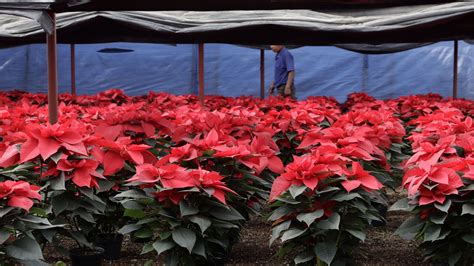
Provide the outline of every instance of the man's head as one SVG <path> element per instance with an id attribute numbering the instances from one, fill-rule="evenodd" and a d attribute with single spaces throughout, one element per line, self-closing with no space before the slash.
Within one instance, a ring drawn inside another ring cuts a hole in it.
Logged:
<path id="1" fill-rule="evenodd" d="M 271 50 L 276 53 L 278 53 L 285 47 L 282 45 L 271 45 Z"/>

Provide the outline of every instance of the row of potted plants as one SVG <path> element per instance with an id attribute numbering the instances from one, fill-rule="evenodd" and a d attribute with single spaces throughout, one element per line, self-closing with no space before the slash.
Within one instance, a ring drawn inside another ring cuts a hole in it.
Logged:
<path id="1" fill-rule="evenodd" d="M 0 191 L 0 219 L 5 219 L 0 240 L 0 255 L 3 259 L 14 258 L 23 262 L 44 260 L 40 247 L 66 237 L 73 239 L 82 252 L 94 250 L 94 246 L 108 247 L 120 243 L 122 234 L 144 242 L 143 253 L 153 252 L 168 264 L 223 263 L 238 238 L 240 230 L 252 214 L 260 215 L 267 202 L 271 202 L 269 219 L 273 226 L 272 242 L 278 239 L 284 242 L 280 254 L 292 253 L 296 263 L 316 262 L 320 264 L 345 260 L 350 254 L 351 246 L 365 240 L 365 228 L 383 219 L 383 210 L 386 205 L 385 189 L 401 185 L 403 169 L 400 165 L 410 153 L 402 120 L 406 122 L 433 109 L 429 106 L 444 102 L 435 95 L 378 101 L 364 94 L 353 94 L 342 107 L 332 98 L 315 97 L 299 102 L 278 98 L 263 100 L 247 97 L 234 98 L 208 97 L 203 108 L 195 96 L 178 96 L 151 93 L 146 96 L 130 97 L 117 90 L 109 90 L 98 95 L 78 97 L 75 101 L 67 95 L 61 96 L 59 124 L 53 126 L 47 125 L 46 98 L 42 95 L 17 92 L 0 94 L 0 99 L 4 107 L 0 107 L 0 181 L 6 188 Z M 468 115 L 472 101 L 446 101 L 448 105 L 455 106 Z M 103 241 L 102 233 L 111 236 L 113 245 Z M 418 107 L 409 109 L 407 102 L 419 103 Z M 106 254 L 109 259 L 118 254 Z"/>

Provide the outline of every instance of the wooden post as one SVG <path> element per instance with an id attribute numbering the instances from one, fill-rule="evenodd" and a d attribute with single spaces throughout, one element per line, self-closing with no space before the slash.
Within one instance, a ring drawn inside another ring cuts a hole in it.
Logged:
<path id="1" fill-rule="evenodd" d="M 202 105 L 204 105 L 204 44 L 202 43 L 199 44 L 198 55 L 198 77 L 199 89 L 198 93 L 199 99 Z"/>
<path id="2" fill-rule="evenodd" d="M 454 46 L 453 65 L 453 97 L 455 100 L 458 96 L 458 40 L 455 40 L 454 42 Z"/>
<path id="3" fill-rule="evenodd" d="M 261 99 L 264 99 L 265 97 L 265 51 L 264 49 L 260 49 L 260 95 Z"/>
<path id="4" fill-rule="evenodd" d="M 53 23 L 53 30 L 51 34 L 47 34 L 47 54 L 48 76 L 48 101 L 49 123 L 52 124 L 57 123 L 58 119 L 58 96 L 57 73 L 57 45 L 56 26 L 56 22 L 55 13 L 49 12 L 51 18 Z"/>
<path id="5" fill-rule="evenodd" d="M 76 98 L 76 83 L 75 58 L 75 44 L 70 44 L 70 50 L 71 58 L 70 63 L 71 61 L 71 92 L 73 99 L 74 102 Z"/>

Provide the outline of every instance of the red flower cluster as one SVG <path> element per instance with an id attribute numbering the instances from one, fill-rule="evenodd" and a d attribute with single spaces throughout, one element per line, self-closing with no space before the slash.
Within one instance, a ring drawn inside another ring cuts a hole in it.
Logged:
<path id="1" fill-rule="evenodd" d="M 471 117 L 465 115 L 467 110 L 463 110 L 453 107 L 453 102 L 442 102 L 432 95 L 424 97 L 409 97 L 399 101 L 403 112 L 411 116 L 421 115 L 411 121 L 410 125 L 416 125 L 416 129 L 409 138 L 412 142 L 414 154 L 405 164 L 406 172 L 403 179 L 403 184 L 408 190 L 410 196 L 420 195 L 418 201 L 419 205 L 427 205 L 433 203 L 444 203 L 448 195 L 459 195 L 459 189 L 465 185 L 461 177 L 474 180 L 473 170 L 474 166 L 474 125 Z M 423 112 L 415 112 L 419 107 Z M 416 104 L 409 108 L 409 104 Z"/>
<path id="2" fill-rule="evenodd" d="M 24 181 L 11 181 L 9 180 L 4 182 L 0 182 L 0 200 L 4 199 L 8 199 L 7 205 L 12 207 L 21 208 L 28 212 L 33 205 L 33 199 L 41 200 L 42 196 L 37 192 L 41 189 L 39 187 L 32 185 Z"/>

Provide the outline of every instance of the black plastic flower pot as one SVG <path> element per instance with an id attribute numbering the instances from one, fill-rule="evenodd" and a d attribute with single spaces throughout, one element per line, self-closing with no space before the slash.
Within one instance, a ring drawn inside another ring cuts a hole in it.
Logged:
<path id="1" fill-rule="evenodd" d="M 101 266 L 103 261 L 104 250 L 105 249 L 97 247 L 99 248 L 89 249 L 74 249 L 70 250 L 70 257 L 72 266 Z"/>
<path id="2" fill-rule="evenodd" d="M 373 205 L 377 210 L 381 216 L 385 219 L 386 219 L 387 215 L 388 207 L 382 204 L 377 203 L 373 203 Z M 371 225 L 374 227 L 381 227 L 386 226 L 386 221 L 377 221 L 375 220 L 371 222 Z"/>
<path id="3" fill-rule="evenodd" d="M 119 234 L 100 234 L 99 236 L 98 234 L 96 241 L 95 241 L 97 246 L 103 248 L 104 250 L 104 258 L 107 260 L 117 260 L 121 258 L 121 251 L 123 239 L 123 235 Z"/>

